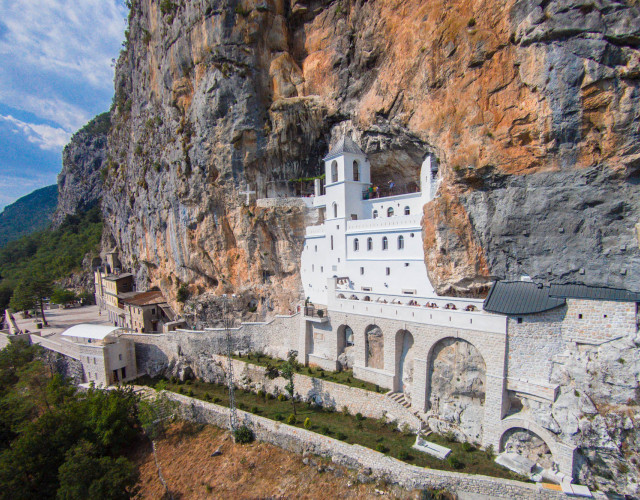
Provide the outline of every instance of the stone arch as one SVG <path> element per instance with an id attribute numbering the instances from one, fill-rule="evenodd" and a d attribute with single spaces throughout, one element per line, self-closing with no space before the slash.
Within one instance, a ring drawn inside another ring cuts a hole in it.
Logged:
<path id="1" fill-rule="evenodd" d="M 406 393 L 404 395 L 410 399 L 413 385 L 413 370 L 414 348 L 413 350 L 414 340 L 413 335 L 408 330 L 402 329 L 396 333 L 395 341 L 396 351 L 396 359 L 397 391 Z"/>
<path id="2" fill-rule="evenodd" d="M 486 386 L 486 363 L 479 349 L 471 343 L 460 338 L 446 337 L 436 342 L 429 353 L 428 393 L 427 400 L 429 404 L 430 424 L 438 433 L 453 430 L 462 435 L 461 437 L 467 441 L 482 442 L 484 414 L 484 405 Z"/>
<path id="3" fill-rule="evenodd" d="M 376 369 L 384 369 L 384 338 L 383 333 L 379 326 L 375 325 L 369 325 L 365 330 L 365 366 Z"/>
<path id="4" fill-rule="evenodd" d="M 501 421 L 499 448 L 498 452 L 512 452 L 520 454 L 537 463 L 544 468 L 550 468 L 553 462 L 558 459 L 560 452 L 557 440 L 553 434 L 530 420 L 516 417 L 516 418 L 511 417 Z M 548 452 L 548 456 L 544 453 L 545 447 Z"/>
<path id="5" fill-rule="evenodd" d="M 337 329 L 337 355 L 338 365 L 340 369 L 344 370 L 353 368 L 355 353 L 355 336 L 352 329 L 349 325 L 343 324 Z"/>

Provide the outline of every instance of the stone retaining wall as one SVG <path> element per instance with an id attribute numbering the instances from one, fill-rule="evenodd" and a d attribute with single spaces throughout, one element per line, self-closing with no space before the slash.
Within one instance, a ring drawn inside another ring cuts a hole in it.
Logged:
<path id="1" fill-rule="evenodd" d="M 405 424 L 416 430 L 420 427 L 420 420 L 409 411 L 383 394 L 365 390 L 300 374 L 294 374 L 294 381 L 295 392 L 305 401 L 314 401 L 324 407 L 334 408 L 340 412 L 345 406 L 353 416 L 358 413 L 370 418 L 385 418 L 389 421 L 395 421 L 401 426 Z M 266 375 L 266 368 L 256 365 L 237 360 L 233 360 L 234 377 L 240 386 L 254 390 L 263 390 L 268 393 L 275 394 L 285 393 L 286 380 L 280 377 L 270 380 Z M 226 358 L 222 356 L 212 356 L 222 371 L 226 372 Z"/>
<path id="2" fill-rule="evenodd" d="M 253 429 L 257 439 L 296 453 L 307 452 L 330 458 L 335 463 L 352 468 L 370 468 L 373 476 L 401 486 L 408 489 L 419 489 L 436 488 L 456 492 L 486 495 L 492 498 L 521 499 L 554 499 L 565 498 L 562 493 L 542 489 L 541 486 L 510 480 L 428 469 L 408 464 L 362 446 L 349 444 L 309 431 L 290 426 L 242 411 L 238 411 L 239 421 Z M 179 403 L 181 416 L 190 421 L 215 425 L 222 428 L 229 428 L 228 408 L 173 393 L 166 393 L 169 398 Z"/>

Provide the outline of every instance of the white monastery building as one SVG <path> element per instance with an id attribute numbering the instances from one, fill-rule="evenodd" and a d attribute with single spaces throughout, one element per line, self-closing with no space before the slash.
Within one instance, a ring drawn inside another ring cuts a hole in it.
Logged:
<path id="1" fill-rule="evenodd" d="M 371 183 L 370 166 L 365 153 L 346 135 L 336 145 L 325 158 L 325 194 L 321 195 L 320 180 L 316 180 L 314 205 L 323 214 L 324 224 L 307 228 L 301 260 L 301 274 L 305 297 L 315 304 L 328 305 L 328 278 L 337 278 L 338 288 L 347 299 L 356 292 L 366 293 L 358 299 L 372 300 L 370 293 L 388 295 L 430 297 L 435 295 L 426 270 L 421 232 L 422 207 L 433 198 L 437 185 L 437 167 L 429 155 L 423 163 L 420 175 L 421 192 L 378 198 Z"/>

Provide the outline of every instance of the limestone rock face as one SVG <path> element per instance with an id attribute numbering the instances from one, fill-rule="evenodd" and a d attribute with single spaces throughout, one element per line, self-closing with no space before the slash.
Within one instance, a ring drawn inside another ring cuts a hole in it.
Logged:
<path id="1" fill-rule="evenodd" d="M 91 207 L 97 203 L 102 195 L 102 185 L 101 170 L 107 154 L 107 140 L 110 124 L 110 117 L 108 112 L 97 116 L 74 135 L 63 151 L 63 166 L 58 178 L 58 203 L 53 219 L 54 228 L 59 226 L 64 220 L 67 215 L 72 215 Z"/>
<path id="2" fill-rule="evenodd" d="M 544 2 L 540 0 L 481 0 L 469 2 L 280 0 L 132 2 L 127 45 L 118 62 L 104 205 L 108 240 L 122 248 L 124 264 L 140 269 L 139 282 L 159 285 L 173 300 L 180 285 L 188 282 L 193 299 L 206 291 L 251 293 L 259 299 L 258 314 L 268 302 L 280 313 L 292 307 L 300 288 L 298 262 L 303 222 L 301 209 L 269 208 L 269 216 L 241 206 L 247 186 L 260 197 L 296 190 L 290 180 L 321 174 L 321 158 L 333 141 L 349 130 L 370 158 L 374 183 L 381 185 L 392 179 L 399 185 L 415 182 L 426 153 L 437 156 L 441 181 L 437 199 L 425 206 L 423 237 L 429 275 L 439 294 L 480 295 L 494 277 L 513 278 L 526 274 L 538 279 L 585 282 L 639 288 L 640 254 L 635 227 L 640 217 L 640 140 L 640 7 L 622 0 Z"/>

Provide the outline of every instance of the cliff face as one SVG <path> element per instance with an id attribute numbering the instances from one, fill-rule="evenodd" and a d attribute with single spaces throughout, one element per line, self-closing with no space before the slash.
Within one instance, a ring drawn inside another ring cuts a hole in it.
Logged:
<path id="1" fill-rule="evenodd" d="M 320 160 L 331 142 L 349 129 L 369 156 L 376 184 L 393 178 L 399 184 L 417 180 L 421 162 L 429 152 L 439 158 L 441 183 L 438 198 L 424 207 L 423 237 L 430 278 L 440 293 L 477 294 L 495 277 L 512 278 L 527 274 L 537 279 L 575 281 L 639 288 L 640 254 L 635 228 L 639 218 L 640 134 L 640 9 L 630 1 L 404 1 L 193 0 L 188 2 L 139 0 L 132 2 L 127 47 L 119 59 L 103 204 L 108 241 L 119 246 L 125 266 L 140 268 L 139 280 L 160 285 L 172 298 L 181 283 L 189 283 L 192 295 L 211 290 L 242 293 L 279 311 L 287 310 L 300 289 L 298 262 L 305 221 L 302 207 L 258 208 L 241 206 L 247 185 L 262 198 L 289 180 L 321 173 Z"/>
<path id="2" fill-rule="evenodd" d="M 110 126 L 110 113 L 104 113 L 94 118 L 74 135 L 63 151 L 63 166 L 58 178 L 58 201 L 56 210 L 53 217 L 53 227 L 59 227 L 67 215 L 73 215 L 94 206 L 101 197 L 102 193 L 102 183 L 101 170 L 107 154 L 107 138 Z"/>

